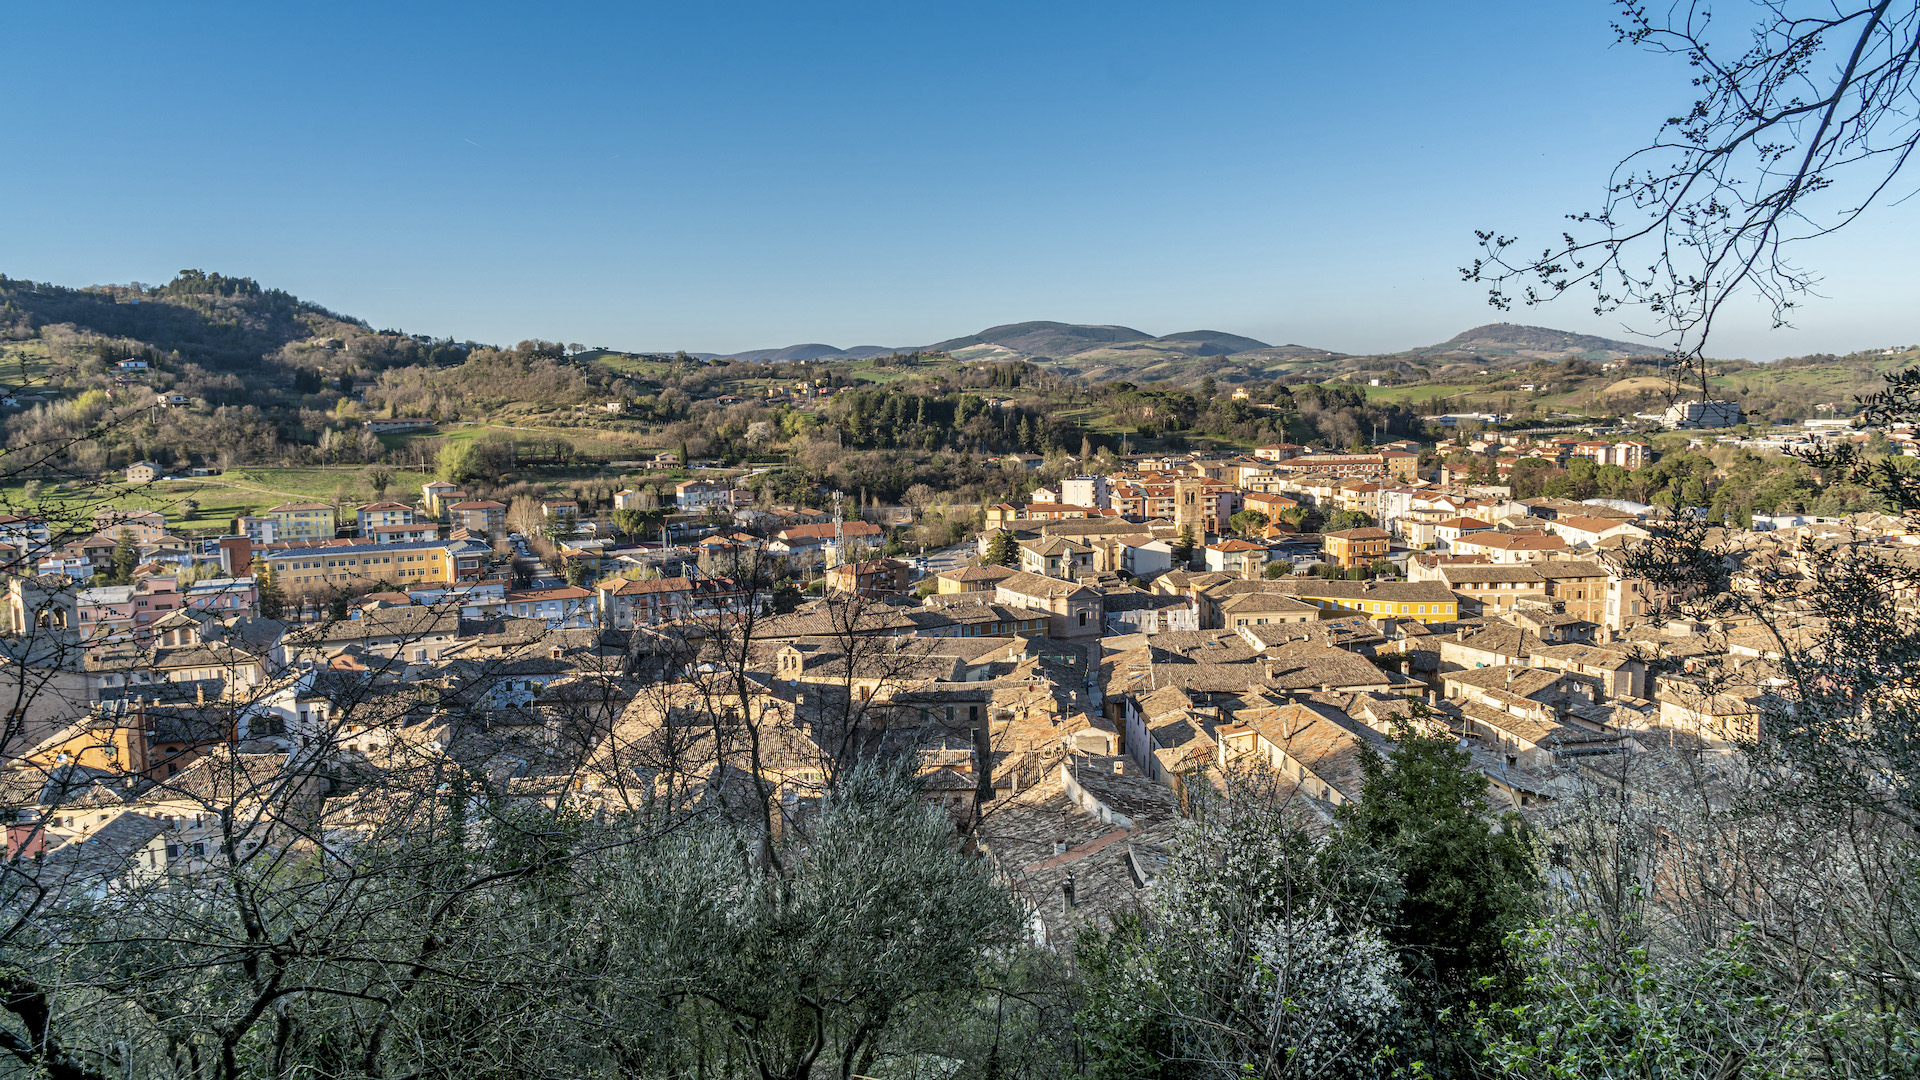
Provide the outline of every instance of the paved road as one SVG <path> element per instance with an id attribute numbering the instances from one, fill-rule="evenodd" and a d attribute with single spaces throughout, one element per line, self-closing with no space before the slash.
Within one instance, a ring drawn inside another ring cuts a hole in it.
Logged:
<path id="1" fill-rule="evenodd" d="M 925 558 L 925 572 L 928 576 L 967 566 L 977 556 L 978 548 L 974 543 L 970 542 L 951 547 L 928 552 Z"/>

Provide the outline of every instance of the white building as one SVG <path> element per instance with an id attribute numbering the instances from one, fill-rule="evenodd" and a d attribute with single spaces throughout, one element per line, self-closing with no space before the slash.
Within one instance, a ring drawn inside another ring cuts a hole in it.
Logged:
<path id="1" fill-rule="evenodd" d="M 1662 422 L 1668 427 L 1674 429 L 1707 429 L 1737 426 L 1743 422 L 1742 412 L 1737 402 L 1722 400 L 1697 400 L 1676 403 L 1668 408 L 1662 416 Z"/>
<path id="2" fill-rule="evenodd" d="M 1060 502 L 1070 505 L 1108 509 L 1111 504 L 1111 492 L 1108 478 L 1104 476 L 1082 475 L 1064 479 L 1060 485 Z"/>

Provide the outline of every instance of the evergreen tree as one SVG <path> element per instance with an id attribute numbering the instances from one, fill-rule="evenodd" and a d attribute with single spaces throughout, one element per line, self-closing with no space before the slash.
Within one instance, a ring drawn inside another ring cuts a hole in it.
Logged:
<path id="1" fill-rule="evenodd" d="M 983 561 L 983 565 L 1013 566 L 1017 557 L 1018 549 L 1011 532 L 1003 530 L 996 533 L 990 540 Z"/>
<path id="2" fill-rule="evenodd" d="M 1496 992 L 1514 985 L 1515 966 L 1506 938 L 1525 925 L 1535 910 L 1533 859 L 1518 816 L 1509 817 L 1496 828 L 1486 815 L 1487 780 L 1448 734 L 1420 734 L 1405 724 L 1395 734 L 1397 746 L 1385 757 L 1370 752 L 1363 758 L 1364 782 L 1360 799 L 1341 808 L 1341 840 L 1388 856 L 1404 885 L 1399 910 L 1388 935 L 1401 952 L 1408 973 L 1444 997 L 1474 990 L 1477 979 Z"/>
<path id="3" fill-rule="evenodd" d="M 111 575 L 114 584 L 127 584 L 131 582 L 139 560 L 139 550 L 130 529 L 123 528 L 118 532 L 111 556 Z"/>
<path id="4" fill-rule="evenodd" d="M 285 610 L 285 595 L 278 585 L 270 569 L 263 561 L 255 576 L 259 597 L 259 611 L 262 617 L 273 619 L 281 619 Z"/>
<path id="5" fill-rule="evenodd" d="M 1189 524 L 1182 526 L 1178 539 L 1174 547 L 1173 553 L 1177 563 L 1186 564 L 1190 562 L 1196 543 L 1193 527 Z"/>

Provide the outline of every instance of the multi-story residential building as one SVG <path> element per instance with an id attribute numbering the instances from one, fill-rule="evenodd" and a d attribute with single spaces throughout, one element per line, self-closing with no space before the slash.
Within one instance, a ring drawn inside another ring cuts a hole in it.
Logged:
<path id="1" fill-rule="evenodd" d="M 1606 587 L 1602 624 L 1611 631 L 1621 632 L 1648 620 L 1661 609 L 1661 594 L 1644 578 L 1610 574 Z"/>
<path id="2" fill-rule="evenodd" d="M 766 547 L 769 552 L 794 559 L 818 561 L 826 547 L 833 543 L 836 528 L 831 522 L 795 526 L 780 530 Z M 849 544 L 877 544 L 884 535 L 884 530 L 870 522 L 848 521 L 842 525 L 842 535 Z"/>
<path id="3" fill-rule="evenodd" d="M 1459 599 L 1440 581 L 1401 582 L 1324 580 L 1309 576 L 1273 581 L 1274 589 L 1320 607 L 1324 617 L 1356 613 L 1376 617 L 1406 618 L 1425 623 L 1448 622 L 1458 620 Z"/>
<path id="4" fill-rule="evenodd" d="M 545 588 L 508 591 L 504 596 L 503 611 L 512 617 L 544 620 L 550 628 L 572 628 L 594 626 L 597 612 L 595 591 L 576 586 L 557 586 Z"/>
<path id="5" fill-rule="evenodd" d="M 255 613 L 258 607 L 259 595 L 256 580 L 250 576 L 203 579 L 191 583 L 182 590 L 183 599 L 182 606 L 185 610 L 210 612 L 222 617 Z"/>
<path id="6" fill-rule="evenodd" d="M 1418 453 L 1395 449 L 1382 449 L 1379 454 L 1381 459 L 1383 476 L 1390 481 L 1409 483 L 1417 479 L 1418 465 Z"/>
<path id="7" fill-rule="evenodd" d="M 1298 598 L 1277 593 L 1258 592 L 1233 595 L 1219 601 L 1217 605 L 1222 628 L 1236 630 L 1246 627 L 1308 623 L 1318 621 L 1322 612 L 1318 607 Z"/>
<path id="8" fill-rule="evenodd" d="M 729 484 L 715 481 L 694 479 L 680 482 L 675 486 L 676 506 L 682 511 L 701 511 L 713 507 L 728 506 L 731 501 Z"/>
<path id="9" fill-rule="evenodd" d="M 1340 484 L 1333 501 L 1340 510 L 1361 512 L 1373 516 L 1378 515 L 1379 495 L 1383 485 L 1369 481 L 1348 479 Z"/>
<path id="10" fill-rule="evenodd" d="M 1279 443 L 1259 447 L 1254 452 L 1255 457 L 1264 461 L 1284 461 L 1304 454 L 1308 448 L 1299 445 L 1287 443 Z"/>
<path id="11" fill-rule="evenodd" d="M 1732 427 L 1743 423 L 1742 410 L 1737 402 L 1722 400 L 1696 400 L 1672 404 L 1665 412 L 1662 419 L 1667 427 L 1677 429 L 1705 429 Z"/>
<path id="12" fill-rule="evenodd" d="M 1381 454 L 1309 454 L 1288 459 L 1285 464 L 1289 470 L 1297 474 L 1312 473 L 1347 478 L 1351 477 L 1378 479 L 1386 474 L 1386 464 Z M 1411 468 L 1403 479 L 1412 479 Z"/>
<path id="13" fill-rule="evenodd" d="M 448 516 L 453 528 L 462 529 L 475 534 L 492 536 L 505 531 L 506 504 L 492 500 L 468 500 L 448 504 Z"/>
<path id="14" fill-rule="evenodd" d="M 911 582 L 911 569 L 907 563 L 898 559 L 884 558 L 842 564 L 828 570 L 825 575 L 826 587 L 830 592 L 842 595 L 854 594 L 870 598 L 901 595 L 907 592 Z"/>
<path id="15" fill-rule="evenodd" d="M 264 515 L 275 523 L 276 541 L 293 540 L 332 539 L 336 532 L 335 511 L 332 505 L 315 502 L 284 503 L 272 508 Z"/>
<path id="16" fill-rule="evenodd" d="M 1545 523 L 1545 528 L 1561 537 L 1572 547 L 1584 545 L 1591 550 L 1604 540 L 1616 536 L 1642 538 L 1649 535 L 1647 530 L 1629 521 L 1610 518 L 1601 518 L 1562 514 Z"/>
<path id="17" fill-rule="evenodd" d="M 1533 563 L 1504 565 L 1443 565 L 1437 569 L 1438 579 L 1446 584 L 1460 600 L 1460 611 L 1464 616 L 1477 617 L 1501 615 L 1515 610 L 1521 600 L 1546 598 L 1549 584 Z"/>
<path id="18" fill-rule="evenodd" d="M 1106 510 L 1112 504 L 1108 477 L 1096 475 L 1079 475 L 1062 480 L 1060 487 L 1060 502 Z"/>
<path id="19" fill-rule="evenodd" d="M 1456 516 L 1433 524 L 1433 544 L 1436 549 L 1443 552 L 1451 551 L 1454 543 L 1465 535 L 1493 530 L 1495 527 L 1490 523 L 1469 516 Z"/>
<path id="20" fill-rule="evenodd" d="M 390 544 L 359 544 L 296 548 L 255 554 L 255 560 L 266 560 L 278 585 L 291 589 L 336 586 L 350 587 L 385 582 L 403 589 L 422 584 L 478 580 L 484 576 L 490 551 L 487 545 L 475 540 L 440 540 Z"/>
<path id="21" fill-rule="evenodd" d="M 581 508 L 576 500 L 544 500 L 542 506 L 544 516 L 549 528 L 562 537 L 569 537 L 578 527 L 581 515 Z"/>
<path id="22" fill-rule="evenodd" d="M 382 526 L 414 524 L 418 519 L 418 512 L 414 507 L 391 501 L 371 504 L 359 508 L 356 514 L 359 537 L 369 537 L 374 526 Z"/>
<path id="23" fill-rule="evenodd" d="M 937 594 L 948 595 L 969 592 L 992 592 L 997 581 L 1017 571 L 1004 566 L 983 565 L 964 567 L 935 575 Z"/>
<path id="24" fill-rule="evenodd" d="M 1094 568 L 1094 553 L 1091 547 L 1063 537 L 1053 536 L 1020 541 L 1019 570 L 1029 573 L 1071 580 L 1082 572 L 1091 572 Z"/>
<path id="25" fill-rule="evenodd" d="M 392 524 L 376 525 L 362 533 L 362 540 L 380 544 L 409 543 L 431 541 L 438 538 L 438 526 L 431 522 L 422 521 L 409 524 Z"/>
<path id="26" fill-rule="evenodd" d="M 1205 567 L 1209 571 L 1233 573 L 1249 579 L 1261 577 L 1267 561 L 1267 549 L 1262 545 L 1243 540 L 1232 539 L 1205 546 L 1204 554 Z"/>
<path id="27" fill-rule="evenodd" d="M 1547 597 L 1563 609 L 1566 614 L 1602 626 L 1606 625 L 1606 598 L 1610 574 L 1606 568 L 1594 562 L 1556 559 L 1527 564 L 1547 582 Z"/>
<path id="28" fill-rule="evenodd" d="M 1275 492 L 1250 492 L 1242 496 L 1241 500 L 1243 509 L 1263 513 L 1271 520 L 1279 520 L 1284 512 L 1298 508 L 1300 504 L 1297 500 L 1286 495 Z"/>
<path id="29" fill-rule="evenodd" d="M 611 629 L 624 630 L 673 622 L 689 615 L 693 581 L 683 576 L 648 580 L 619 579 L 600 583 L 596 588 L 598 612 L 601 624 Z"/>
<path id="30" fill-rule="evenodd" d="M 1273 462 L 1254 461 L 1239 464 L 1237 471 L 1237 476 L 1231 480 L 1245 493 L 1262 493 L 1283 490 L 1288 474 L 1277 468 Z"/>
<path id="31" fill-rule="evenodd" d="M 255 545 L 266 545 L 278 542 L 281 538 L 278 533 L 278 526 L 274 519 L 264 516 L 249 515 L 236 518 L 236 531 Z"/>
<path id="32" fill-rule="evenodd" d="M 155 543 L 168 535 L 165 516 L 162 512 L 154 510 L 122 509 L 114 507 L 105 507 L 95 510 L 93 516 L 93 528 L 96 533 L 117 538 L 123 530 L 131 534 L 135 542 L 142 545 Z"/>
<path id="33" fill-rule="evenodd" d="M 78 581 L 91 579 L 96 569 L 92 561 L 84 556 L 70 555 L 52 555 L 41 559 L 33 568 L 39 575 L 63 575 Z M 6 561 L 10 570 L 14 567 L 17 558 L 9 548 L 6 553 Z"/>
<path id="34" fill-rule="evenodd" d="M 1381 528 L 1366 527 L 1322 534 L 1323 551 L 1328 562 L 1344 568 L 1365 566 L 1388 555 L 1391 544 L 1391 534 Z"/>
<path id="35" fill-rule="evenodd" d="M 459 486 L 445 481 L 431 481 L 422 485 L 422 498 L 421 503 L 427 515 L 437 520 L 445 518 L 449 505 L 464 500 L 466 496 Z"/>
<path id="36" fill-rule="evenodd" d="M 0 515 L 0 544 L 9 550 L 8 565 L 14 566 L 33 562 L 51 551 L 51 533 L 44 520 L 37 517 L 18 515 Z"/>
<path id="37" fill-rule="evenodd" d="M 1612 442 L 1601 440 L 1580 442 L 1570 452 L 1571 456 L 1587 458 L 1599 465 L 1613 465 L 1630 470 L 1637 470 L 1650 462 L 1651 454 L 1648 444 L 1635 440 Z"/>
<path id="38" fill-rule="evenodd" d="M 1305 505 L 1332 508 L 1341 488 L 1342 480 L 1325 474 L 1310 473 L 1290 476 L 1285 490 L 1297 495 Z"/>
<path id="39" fill-rule="evenodd" d="M 89 644 L 128 641 L 144 646 L 151 637 L 150 625 L 164 615 L 181 607 L 184 599 L 175 575 L 148 575 L 131 584 L 116 586 L 99 586 L 75 592 L 77 626 L 84 642 Z"/>
<path id="40" fill-rule="evenodd" d="M 1149 579 L 1174 568 L 1176 562 L 1173 542 L 1147 533 L 1118 536 L 1120 560 L 1119 570 L 1136 579 Z"/>
<path id="41" fill-rule="evenodd" d="M 1493 562 L 1502 564 L 1528 562 L 1563 556 L 1569 551 L 1569 545 L 1562 537 L 1540 530 L 1488 530 L 1465 533 L 1451 542 L 1449 550 L 1456 554 L 1484 554 Z"/>
<path id="42" fill-rule="evenodd" d="M 62 557 L 83 559 L 90 563 L 96 572 L 109 568 L 114 550 L 118 542 L 117 537 L 103 534 L 97 534 L 69 541 L 61 545 L 57 551 Z"/>
<path id="43" fill-rule="evenodd" d="M 649 580 L 616 579 L 600 583 L 596 588 L 596 605 L 600 625 L 613 629 L 626 630 L 689 619 L 733 615 L 754 598 L 728 579 L 675 577 Z"/>

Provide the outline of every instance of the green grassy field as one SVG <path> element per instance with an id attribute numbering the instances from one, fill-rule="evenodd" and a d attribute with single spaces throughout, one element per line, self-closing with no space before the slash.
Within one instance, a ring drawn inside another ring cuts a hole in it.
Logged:
<path id="1" fill-rule="evenodd" d="M 83 509 L 109 504 L 136 509 L 155 509 L 166 513 L 170 527 L 187 530 L 226 530 L 236 517 L 260 514 L 273 506 L 290 501 L 332 502 L 343 486 L 349 501 L 371 501 L 372 489 L 365 477 L 366 465 L 288 469 L 244 467 L 212 477 L 170 480 L 144 485 L 83 486 L 67 490 L 45 487 L 41 496 L 55 516 L 63 501 Z M 388 496 L 416 500 L 423 477 L 418 470 L 395 469 Z M 0 486 L 0 496 L 10 508 L 25 509 L 24 484 Z"/>
<path id="2" fill-rule="evenodd" d="M 1431 384 L 1411 384 L 1377 387 L 1365 386 L 1367 401 L 1394 404 L 1404 404 L 1415 401 L 1424 401 L 1436 396 L 1451 399 L 1457 396 L 1472 394 L 1480 384 L 1474 383 L 1435 383 Z"/>
<path id="3" fill-rule="evenodd" d="M 51 366 L 47 343 L 39 341 L 0 344 L 0 385 L 10 389 L 29 388 L 45 384 Z"/>
<path id="4" fill-rule="evenodd" d="M 62 520 L 77 515 L 83 517 L 96 508 L 110 505 L 133 509 L 154 509 L 166 514 L 170 528 L 193 531 L 229 528 L 234 518 L 255 513 L 282 500 L 234 488 L 181 482 L 167 482 L 150 485 L 91 488 L 68 492 L 46 491 L 33 507 L 25 504 L 23 485 L 0 486 L 0 497 L 10 509 L 40 513 L 52 520 Z M 190 513 L 187 506 L 189 500 L 197 504 Z"/>

